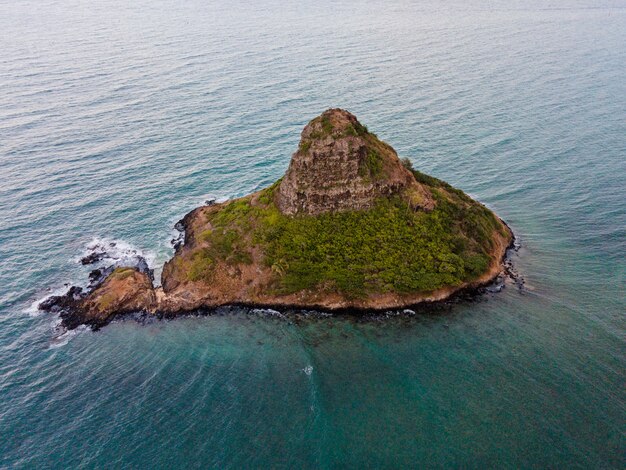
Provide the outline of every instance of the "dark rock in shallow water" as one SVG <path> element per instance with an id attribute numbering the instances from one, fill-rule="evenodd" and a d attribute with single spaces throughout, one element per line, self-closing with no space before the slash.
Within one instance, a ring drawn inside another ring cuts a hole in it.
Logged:
<path id="1" fill-rule="evenodd" d="M 150 268 L 146 259 L 134 250 L 124 253 L 121 257 L 117 255 L 113 256 L 101 245 L 97 245 L 91 248 L 93 252 L 81 259 L 81 264 L 85 265 L 115 261 L 114 263 L 94 269 L 88 274 L 89 284 L 86 289 L 72 285 L 64 295 L 52 296 L 42 301 L 38 306 L 39 310 L 55 313 L 59 315 L 65 328 L 72 329 L 82 324 L 87 324 L 96 329 L 109 322 L 115 312 L 108 310 L 109 299 L 93 293 L 108 286 L 103 292 L 116 297 L 121 296 L 113 303 L 118 312 L 128 312 L 143 305 L 149 305 L 153 298 L 153 292 L 154 270 Z M 110 246 L 114 247 L 115 243 L 111 241 Z"/>
<path id="2" fill-rule="evenodd" d="M 172 239 L 170 242 L 175 252 L 177 254 L 184 244 L 184 232 L 180 232 L 178 236 L 177 237 Z"/>
<path id="3" fill-rule="evenodd" d="M 176 254 L 178 254 L 182 248 L 185 244 L 186 240 L 186 225 L 188 222 L 188 214 L 184 218 L 180 220 L 174 225 L 174 229 L 178 231 L 179 235 L 171 240 L 171 244 Z"/>
<path id="4" fill-rule="evenodd" d="M 82 258 L 81 257 L 80 263 L 83 265 L 87 265 L 96 263 L 103 260 L 106 255 L 106 252 L 102 251 L 98 252 L 94 252 Z"/>
<path id="5" fill-rule="evenodd" d="M 73 330 L 81 325 L 86 324 L 84 317 L 79 313 L 75 307 L 61 311 L 60 316 L 62 321 L 62 325 L 68 330 Z M 99 326 L 94 325 L 93 328 L 98 330 Z"/>
<path id="6" fill-rule="evenodd" d="M 173 239 L 171 242 L 173 248 L 176 254 L 177 253 L 178 253 L 182 247 L 183 245 L 183 240 L 181 239 Z"/>
<path id="7" fill-rule="evenodd" d="M 135 255 L 129 258 L 124 259 L 122 263 L 119 262 L 103 268 L 99 268 L 92 270 L 89 274 L 89 291 L 97 287 L 117 268 L 124 267 L 135 268 L 140 272 L 148 275 L 151 281 L 154 281 L 154 270 L 150 268 L 145 258 L 139 255 Z"/>
<path id="8" fill-rule="evenodd" d="M 102 276 L 102 270 L 100 269 L 93 269 L 89 274 L 89 276 L 90 284 L 94 284 L 98 283 L 98 281 Z"/>
<path id="9" fill-rule="evenodd" d="M 149 277 L 151 281 L 154 281 L 154 270 L 149 268 L 149 266 L 145 258 L 141 256 L 138 256 L 134 259 L 136 259 L 136 264 L 130 267 L 134 267 L 140 272 L 145 274 Z"/>
<path id="10" fill-rule="evenodd" d="M 88 287 L 90 291 L 95 288 L 101 284 L 105 280 L 108 275 L 112 273 L 115 268 L 116 267 L 112 265 L 105 268 L 101 268 L 95 269 L 89 273 L 89 279 L 90 283 Z"/>
<path id="11" fill-rule="evenodd" d="M 66 294 L 58 296 L 52 296 L 47 298 L 38 305 L 39 310 L 51 312 L 59 312 L 68 310 L 74 308 L 77 302 L 85 296 L 82 288 L 77 286 L 71 286 Z"/>

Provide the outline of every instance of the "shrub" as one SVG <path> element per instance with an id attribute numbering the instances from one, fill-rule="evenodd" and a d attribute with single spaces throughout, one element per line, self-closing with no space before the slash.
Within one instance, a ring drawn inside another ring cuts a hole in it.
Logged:
<path id="1" fill-rule="evenodd" d="M 274 274 L 277 293 L 294 293 L 305 289 L 322 288 L 336 290 L 348 297 L 361 297 L 372 293 L 395 292 L 427 292 L 471 280 L 484 273 L 490 262 L 489 252 L 493 233 L 500 225 L 489 210 L 468 198 L 465 194 L 434 178 L 423 175 L 422 182 L 429 185 L 437 204 L 431 212 L 413 211 L 402 198 L 381 198 L 375 207 L 369 210 L 328 213 L 316 216 L 285 216 L 274 206 L 273 197 L 277 184 L 265 189 L 258 198 L 259 204 L 251 205 L 250 198 L 233 201 L 209 216 L 214 230 L 201 233 L 201 237 L 208 245 L 193 256 L 189 276 L 194 279 L 209 278 L 216 259 L 231 264 L 252 263 L 250 252 L 254 244 L 263 255 L 263 262 Z M 373 173 L 378 172 L 376 153 L 367 159 L 368 170 Z"/>
<path id="2" fill-rule="evenodd" d="M 329 134 L 331 133 L 333 128 L 329 118 L 327 116 L 323 116 L 321 119 L 321 124 L 324 134 Z"/>
<path id="3" fill-rule="evenodd" d="M 352 124 L 348 124 L 345 129 L 344 132 L 344 136 L 351 136 L 355 137 L 359 136 L 358 132 Z"/>
<path id="4" fill-rule="evenodd" d="M 405 157 L 401 159 L 401 162 L 404 167 L 412 172 L 414 172 L 415 171 L 413 167 L 413 165 L 411 161 L 408 157 Z"/>
<path id="5" fill-rule="evenodd" d="M 120 280 L 120 281 L 132 276 L 135 271 L 133 268 L 127 267 L 119 267 L 121 268 L 116 268 L 111 275 L 113 279 Z"/>
<path id="6" fill-rule="evenodd" d="M 381 156 L 375 148 L 370 148 L 365 158 L 361 163 L 359 170 L 359 175 L 362 177 L 367 177 L 378 178 L 382 176 L 383 172 L 383 160 Z"/>
<path id="7" fill-rule="evenodd" d="M 208 249 L 200 249 L 192 255 L 191 263 L 188 272 L 188 279 L 191 281 L 209 280 L 213 270 L 214 262 Z"/>
<path id="8" fill-rule="evenodd" d="M 368 128 L 364 125 L 358 122 L 354 123 L 354 128 L 358 136 L 363 136 L 367 134 L 368 134 Z"/>

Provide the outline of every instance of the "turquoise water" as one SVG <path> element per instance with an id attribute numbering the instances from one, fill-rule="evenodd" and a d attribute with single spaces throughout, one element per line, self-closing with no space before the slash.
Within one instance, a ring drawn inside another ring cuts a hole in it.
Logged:
<path id="1" fill-rule="evenodd" d="M 626 1 L 602 1 L 386 2 L 356 1 L 334 2 L 65 2 L 0 1 L 0 408 L 0 468 L 141 468 L 532 467 L 624 468 L 625 443 L 626 103 Z M 173 223 L 210 195 L 220 198 L 241 196 L 269 184 L 283 174 L 305 123 L 327 107 L 345 107 L 423 171 L 447 180 L 491 207 L 514 228 L 523 246 L 513 259 L 528 286 L 521 292 L 510 286 L 501 293 L 430 314 L 371 321 L 225 309 L 213 316 L 141 323 L 130 319 L 117 321 L 98 332 L 63 333 L 55 316 L 37 313 L 33 303 L 69 283 L 84 282 L 87 270 L 76 262 L 94 238 L 116 242 L 120 248 L 141 250 L 157 269 L 169 257 Z"/>

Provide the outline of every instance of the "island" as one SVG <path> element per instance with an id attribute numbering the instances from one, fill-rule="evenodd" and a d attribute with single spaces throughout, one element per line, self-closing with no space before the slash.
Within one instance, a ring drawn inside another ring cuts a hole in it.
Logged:
<path id="1" fill-rule="evenodd" d="M 41 309 L 59 312 L 67 328 L 85 324 L 98 328 L 119 314 L 141 311 L 149 314 L 170 316 L 228 305 L 344 311 L 397 309 L 445 300 L 461 291 L 476 289 L 492 281 L 502 272 L 505 256 L 514 239 L 510 228 L 489 209 L 445 182 L 414 169 L 409 159 L 400 159 L 394 149 L 361 124 L 353 114 L 341 109 L 329 109 L 306 124 L 285 175 L 272 185 L 250 195 L 220 203 L 211 202 L 188 213 L 177 225 L 185 237 L 173 256 L 163 267 L 161 285 L 155 288 L 150 270 L 143 266 L 112 266 L 105 273 L 98 270 L 89 288 L 72 287 L 66 295 L 50 298 L 41 304 Z"/>

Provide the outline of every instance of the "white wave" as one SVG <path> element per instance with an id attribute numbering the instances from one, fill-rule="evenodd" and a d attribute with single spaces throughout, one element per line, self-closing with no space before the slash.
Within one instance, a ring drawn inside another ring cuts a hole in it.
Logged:
<path id="1" fill-rule="evenodd" d="M 155 266 L 156 256 L 154 252 L 142 250 L 123 240 L 107 238 L 108 237 L 95 237 L 85 245 L 85 249 L 80 257 L 76 258 L 76 262 L 80 262 L 83 257 L 97 253 L 102 253 L 102 260 L 92 264 L 113 264 L 117 265 L 130 264 L 139 257 L 143 257 L 147 262 L 149 267 Z"/>
<path id="2" fill-rule="evenodd" d="M 313 367 L 310 365 L 305 366 L 302 370 L 305 374 L 309 376 L 311 375 L 313 371 Z"/>
<path id="3" fill-rule="evenodd" d="M 280 312 L 276 310 L 268 308 L 254 308 L 253 310 L 252 308 L 252 313 L 264 315 L 269 316 L 273 316 L 284 317 L 284 315 Z"/>
<path id="4" fill-rule="evenodd" d="M 35 300 L 26 308 L 22 311 L 32 317 L 37 317 L 47 313 L 38 308 L 41 303 L 45 300 L 53 296 L 59 296 L 64 294 L 68 291 L 70 284 L 66 283 L 63 287 L 59 287 L 54 289 L 50 289 L 46 294 L 40 297 Z"/>
<path id="5" fill-rule="evenodd" d="M 86 325 L 81 325 L 76 328 L 72 330 L 67 330 L 60 325 L 61 321 L 60 318 L 53 324 L 53 328 L 58 332 L 52 339 L 49 345 L 49 349 L 54 349 L 59 348 L 68 344 L 70 340 L 78 335 L 92 330 Z"/>
<path id="6" fill-rule="evenodd" d="M 95 266 L 107 266 L 112 265 L 123 266 L 125 265 L 132 266 L 136 265 L 140 257 L 144 259 L 151 269 L 155 264 L 156 255 L 149 251 L 142 250 L 123 240 L 114 239 L 103 237 L 95 237 L 86 244 L 84 249 L 79 256 L 72 260 L 79 263 L 83 257 L 96 253 L 103 253 L 102 259 L 89 266 L 90 271 Z M 53 296 L 57 296 L 64 295 L 68 290 L 70 286 L 78 286 L 83 288 L 87 287 L 89 282 L 87 277 L 83 273 L 76 279 L 71 279 L 65 282 L 62 286 L 49 289 L 45 294 L 32 301 L 23 311 L 31 317 L 37 317 L 47 313 L 40 310 L 38 307 L 43 301 Z"/>

